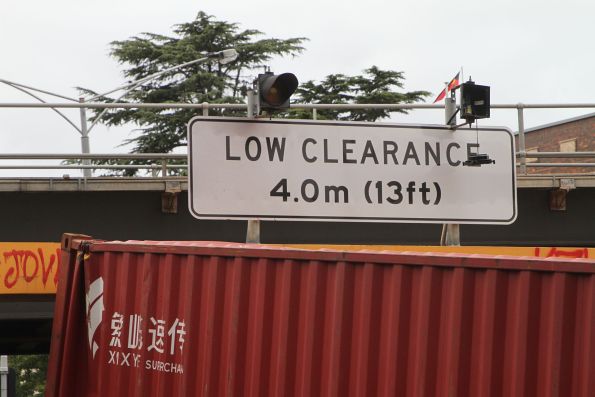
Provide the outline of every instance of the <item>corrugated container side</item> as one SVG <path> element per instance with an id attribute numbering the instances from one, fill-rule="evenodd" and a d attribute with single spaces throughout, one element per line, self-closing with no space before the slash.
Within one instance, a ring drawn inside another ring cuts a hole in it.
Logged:
<path id="1" fill-rule="evenodd" d="M 90 242 L 86 258 L 77 262 L 71 251 L 60 278 L 46 396 L 318 396 L 594 396 L 595 361 L 595 262 L 583 260 L 535 259 L 507 257 L 318 251 L 310 251 L 224 243 Z M 86 305 L 93 281 L 103 279 L 103 295 Z M 90 314 L 102 298 L 103 311 L 95 330 Z"/>

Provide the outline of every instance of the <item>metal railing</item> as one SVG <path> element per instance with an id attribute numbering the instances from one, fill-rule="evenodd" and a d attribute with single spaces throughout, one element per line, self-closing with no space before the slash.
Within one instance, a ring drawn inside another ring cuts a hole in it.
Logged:
<path id="1" fill-rule="evenodd" d="M 20 153 L 13 154 L 0 154 L 0 160 L 80 160 L 96 160 L 152 160 L 151 164 L 30 164 L 0 164 L 0 170 L 20 169 L 18 170 L 52 169 L 75 170 L 85 169 L 98 170 L 144 170 L 151 171 L 151 177 L 168 175 L 167 170 L 187 170 L 188 163 L 170 164 L 170 161 L 187 160 L 187 154 L 165 154 L 157 153 L 135 154 L 50 154 L 40 153 L 36 154 Z M 544 152 L 542 153 L 530 153 L 526 158 L 595 158 L 595 152 L 576 152 L 572 153 Z M 534 167 L 538 168 L 553 167 L 566 168 L 570 167 L 585 168 L 595 168 L 595 162 L 581 163 L 569 162 L 571 163 L 527 163 L 524 167 Z M 517 160 L 521 158 L 517 151 Z M 521 166 L 521 162 L 517 162 L 517 167 Z"/>
<path id="2" fill-rule="evenodd" d="M 188 164 L 170 164 L 169 161 L 179 161 L 187 158 L 187 154 L 165 154 L 159 153 L 125 154 L 22 154 L 0 154 L 0 160 L 87 160 L 85 164 L 68 164 L 38 165 L 0 164 L 0 169 L 67 169 L 122 170 L 127 169 L 150 170 L 154 177 L 160 172 L 162 176 L 166 176 L 169 169 L 175 169 L 180 170 L 187 169 Z M 547 104 L 519 104 L 491 104 L 492 109 L 517 109 L 518 131 L 517 166 L 521 175 L 527 174 L 527 168 L 564 167 L 595 168 L 595 162 L 553 162 L 547 163 L 527 162 L 527 158 L 565 158 L 572 159 L 595 158 L 595 152 L 527 152 L 525 145 L 524 109 L 574 109 L 595 108 L 595 103 Z M 83 103 L 0 103 L 0 108 L 84 108 L 107 109 L 115 108 L 130 109 L 150 108 L 157 109 L 193 109 L 202 110 L 202 116 L 209 116 L 209 109 L 226 109 L 247 110 L 247 104 L 238 104 L 202 103 L 198 104 L 176 103 L 102 103 L 87 102 Z M 317 110 L 355 110 L 374 109 L 397 110 L 434 109 L 444 109 L 444 105 L 426 104 L 292 104 L 292 109 L 312 110 L 313 119 L 317 119 Z M 152 164 L 89 164 L 88 160 L 152 160 Z"/>
<path id="3" fill-rule="evenodd" d="M 569 167 L 586 168 L 595 167 L 595 162 L 577 163 L 578 162 L 562 163 L 558 163 L 554 162 L 550 163 L 528 163 L 525 161 L 529 158 L 573 158 L 588 158 L 595 159 L 595 151 L 575 152 L 522 152 L 520 151 L 516 153 L 517 160 L 521 160 L 517 163 L 517 167 L 523 167 L 522 161 L 524 158 L 525 162 L 524 167 L 533 167 L 537 168 L 554 167 L 560 167 L 565 168 Z M 526 172 L 521 170 L 521 173 L 525 174 Z"/>
<path id="4" fill-rule="evenodd" d="M 158 153 L 128 154 L 124 153 L 100 154 L 64 154 L 42 153 L 31 154 L 29 153 L 15 153 L 13 154 L 0 154 L 0 160 L 60 160 L 64 161 L 73 160 L 78 160 L 82 161 L 87 160 L 95 161 L 106 160 L 148 160 L 153 162 L 150 164 L 68 164 L 64 163 L 60 164 L 0 164 L 0 169 L 60 169 L 69 170 L 73 169 L 110 170 L 150 170 L 153 177 L 157 176 L 160 172 L 163 177 L 167 176 L 167 171 L 171 169 L 183 170 L 188 168 L 188 164 L 169 164 L 170 161 L 187 160 L 187 154 L 170 154 Z"/>

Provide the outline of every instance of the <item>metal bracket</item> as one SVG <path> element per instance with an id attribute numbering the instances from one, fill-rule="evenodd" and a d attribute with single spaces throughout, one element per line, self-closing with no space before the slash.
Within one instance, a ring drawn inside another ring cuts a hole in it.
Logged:
<path id="1" fill-rule="evenodd" d="M 550 191 L 549 196 L 549 207 L 551 211 L 566 211 L 567 207 L 567 195 L 570 190 L 576 189 L 575 178 L 561 178 L 559 182 L 559 188 Z"/>
<path id="2" fill-rule="evenodd" d="M 560 181 L 560 185 L 559 187 L 560 189 L 568 191 L 576 189 L 575 179 L 573 178 L 561 178 Z"/>
<path id="3" fill-rule="evenodd" d="M 549 209 L 552 211 L 566 211 L 567 207 L 567 190 L 561 189 L 553 189 L 555 190 L 550 190 L 549 195 Z"/>
<path id="4" fill-rule="evenodd" d="M 466 122 L 464 123 L 463 123 L 455 125 L 451 125 L 449 126 L 450 130 L 455 131 L 460 128 L 466 126 L 467 126 L 471 127 L 471 123 L 467 122 Z"/>
<path id="5" fill-rule="evenodd" d="M 176 194 L 181 192 L 182 190 L 181 186 L 181 182 L 177 181 L 166 181 L 165 184 L 165 192 L 169 193 L 173 193 Z"/>
<path id="6" fill-rule="evenodd" d="M 440 245 L 443 246 L 460 246 L 460 224 L 443 224 Z"/>
<path id="7" fill-rule="evenodd" d="M 260 220 L 256 219 L 255 219 L 248 220 L 247 225 L 246 239 L 246 243 L 254 243 L 259 244 L 260 242 Z"/>
<path id="8" fill-rule="evenodd" d="M 181 183 L 178 181 L 165 181 L 165 190 L 162 194 L 161 205 L 161 209 L 163 213 L 178 214 L 178 194 L 182 191 L 181 187 Z"/>

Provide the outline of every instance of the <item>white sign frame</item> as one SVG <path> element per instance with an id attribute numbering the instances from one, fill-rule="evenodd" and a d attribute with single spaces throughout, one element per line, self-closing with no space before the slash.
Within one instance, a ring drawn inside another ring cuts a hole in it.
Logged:
<path id="1" fill-rule="evenodd" d="M 245 219 L 316 221 L 483 224 L 512 224 L 517 218 L 517 199 L 514 136 L 509 129 L 501 127 L 461 128 L 454 130 L 442 125 L 415 125 L 384 123 L 320 121 L 278 119 L 270 120 L 218 117 L 195 117 L 188 123 L 189 211 L 197 219 Z M 487 153 L 496 163 L 473 167 L 462 165 L 469 151 Z"/>

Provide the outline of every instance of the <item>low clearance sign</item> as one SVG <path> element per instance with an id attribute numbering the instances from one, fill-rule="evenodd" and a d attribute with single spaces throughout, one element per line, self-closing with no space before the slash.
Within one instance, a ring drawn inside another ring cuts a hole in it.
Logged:
<path id="1" fill-rule="evenodd" d="M 190 174 L 189 208 L 192 215 L 200 219 L 245 219 L 434 223 L 509 224 L 515 221 L 517 213 L 514 142 L 512 132 L 503 128 L 458 129 L 454 131 L 443 126 L 427 125 L 414 126 L 378 123 L 332 122 L 275 120 L 255 120 L 231 118 L 196 118 L 190 120 L 188 133 Z M 487 153 L 496 163 L 473 167 L 462 165 L 470 153 Z"/>

